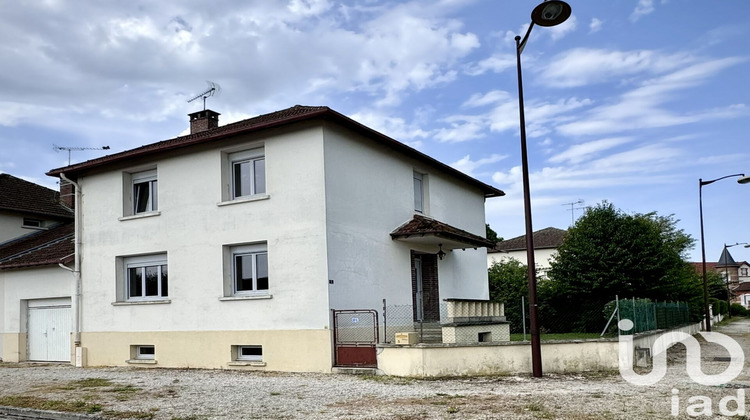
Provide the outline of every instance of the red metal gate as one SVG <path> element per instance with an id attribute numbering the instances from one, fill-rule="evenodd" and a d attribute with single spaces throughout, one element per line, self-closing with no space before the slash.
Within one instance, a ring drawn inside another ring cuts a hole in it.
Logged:
<path id="1" fill-rule="evenodd" d="M 379 340 L 378 315 L 376 310 L 333 310 L 333 318 L 335 357 L 335 366 L 344 367 L 377 367 L 376 345 Z"/>

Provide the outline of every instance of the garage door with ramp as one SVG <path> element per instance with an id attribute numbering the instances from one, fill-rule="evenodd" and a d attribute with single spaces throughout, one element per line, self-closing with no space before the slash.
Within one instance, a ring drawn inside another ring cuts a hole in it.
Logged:
<path id="1" fill-rule="evenodd" d="M 71 350 L 72 312 L 69 297 L 59 299 L 51 299 L 29 300 L 28 305 L 27 330 L 27 360 L 32 361 L 62 361 L 69 362 Z"/>

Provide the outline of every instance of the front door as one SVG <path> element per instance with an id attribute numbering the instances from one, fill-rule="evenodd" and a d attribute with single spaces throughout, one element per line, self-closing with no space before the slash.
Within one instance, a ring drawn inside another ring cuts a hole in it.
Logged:
<path id="1" fill-rule="evenodd" d="M 440 312 L 439 297 L 437 256 L 433 254 L 422 254 L 412 251 L 412 277 L 413 305 L 414 309 L 413 313 L 415 322 L 420 322 L 431 323 L 440 321 Z"/>

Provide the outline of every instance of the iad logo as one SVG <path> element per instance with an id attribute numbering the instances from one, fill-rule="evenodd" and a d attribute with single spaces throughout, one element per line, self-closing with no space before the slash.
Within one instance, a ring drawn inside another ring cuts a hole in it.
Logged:
<path id="1" fill-rule="evenodd" d="M 716 332 L 699 332 L 706 341 L 721 345 L 729 351 L 730 364 L 724 371 L 718 374 L 708 375 L 702 372 L 700 360 L 701 356 L 700 344 L 694 337 L 684 332 L 675 331 L 662 334 L 655 340 L 653 347 L 653 367 L 651 372 L 643 375 L 635 373 L 633 369 L 634 348 L 633 347 L 633 335 L 619 335 L 619 370 L 622 377 L 628 382 L 634 385 L 644 386 L 653 385 L 660 381 L 665 375 L 667 370 L 666 349 L 672 345 L 680 342 L 685 345 L 687 354 L 686 359 L 686 370 L 691 379 L 698 384 L 709 386 L 714 386 L 731 382 L 740 374 L 744 366 L 744 353 L 740 345 L 730 337 Z M 618 322 L 618 327 L 623 331 L 630 331 L 634 326 L 632 320 L 624 319 Z"/>
<path id="2" fill-rule="evenodd" d="M 632 335 L 619 335 L 619 370 L 622 378 L 633 385 L 642 386 L 653 385 L 663 379 L 667 371 L 666 350 L 672 345 L 680 342 L 686 346 L 686 371 L 692 380 L 699 384 L 707 386 L 714 386 L 728 383 L 735 379 L 741 372 L 744 366 L 744 353 L 740 345 L 730 337 L 720 333 L 712 332 L 699 332 L 706 341 L 723 346 L 729 352 L 729 365 L 722 373 L 711 375 L 704 374 L 701 368 L 701 350 L 700 345 L 694 337 L 686 333 L 674 331 L 662 334 L 654 341 L 652 371 L 647 374 L 638 374 L 633 371 L 633 364 L 634 352 Z M 745 389 L 739 389 L 736 396 L 731 395 L 722 397 L 715 408 L 710 396 L 692 396 L 687 399 L 688 404 L 684 412 L 689 416 L 711 416 L 716 408 L 719 414 L 727 416 L 740 416 L 745 415 Z M 679 390 L 673 388 L 671 402 L 671 416 L 679 416 L 680 412 Z M 617 324 L 622 331 L 630 331 L 634 326 L 632 320 L 624 319 Z"/>

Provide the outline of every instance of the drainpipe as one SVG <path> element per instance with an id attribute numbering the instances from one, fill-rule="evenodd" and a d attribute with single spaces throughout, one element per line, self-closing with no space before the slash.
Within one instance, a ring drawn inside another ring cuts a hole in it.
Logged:
<path id="1" fill-rule="evenodd" d="M 81 222 L 81 191 L 79 185 L 68 178 L 64 173 L 60 173 L 60 177 L 73 185 L 75 190 L 74 205 L 74 267 L 72 271 L 74 276 L 75 290 L 72 302 L 74 342 L 76 349 L 76 353 L 78 353 L 78 349 L 81 345 L 81 304 L 81 279 L 80 266 Z M 70 269 L 61 264 L 62 268 Z"/>

